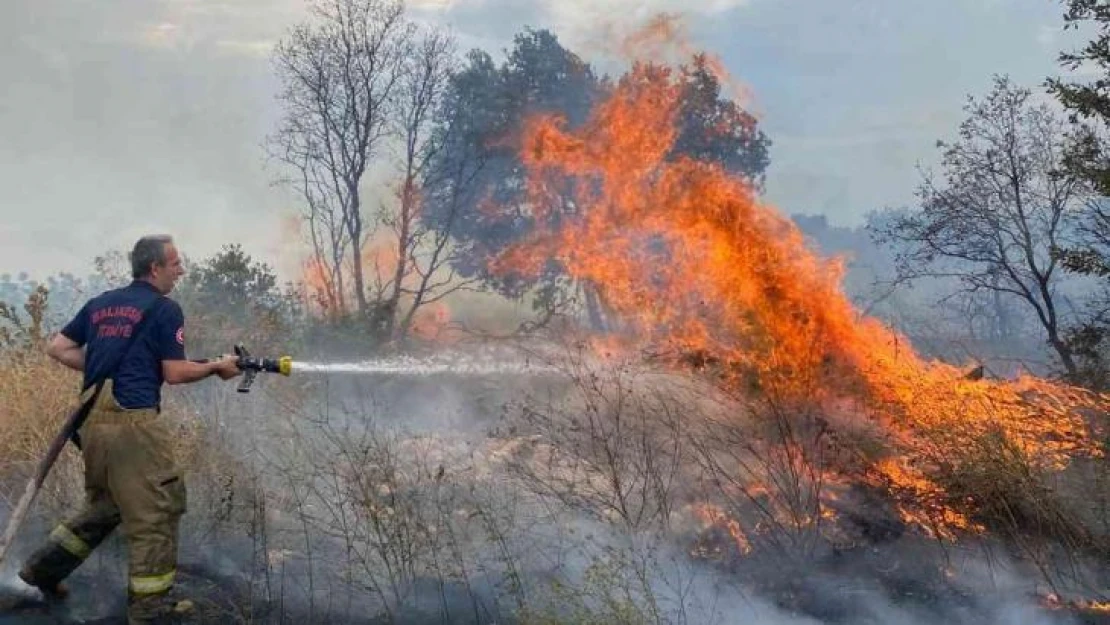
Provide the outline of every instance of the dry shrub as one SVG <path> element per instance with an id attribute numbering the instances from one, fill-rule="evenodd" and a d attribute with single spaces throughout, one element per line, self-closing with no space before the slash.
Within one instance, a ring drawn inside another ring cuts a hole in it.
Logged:
<path id="1" fill-rule="evenodd" d="M 573 623 L 583 625 L 637 625 L 667 622 L 656 610 L 654 593 L 649 585 L 641 583 L 630 572 L 638 567 L 625 553 L 610 549 L 592 559 L 579 579 L 569 580 L 554 579 L 549 585 L 549 591 L 516 615 L 520 622 L 529 625 L 560 625 Z"/>
<path id="2" fill-rule="evenodd" d="M 10 304 L 0 303 L 0 430 L 0 494 L 13 505 L 22 494 L 27 481 L 32 477 L 41 458 L 72 409 L 76 407 L 80 388 L 80 375 L 51 360 L 45 353 L 44 320 L 47 309 L 47 291 L 41 287 L 32 293 L 23 306 L 26 315 L 20 315 Z M 38 495 L 39 505 L 48 512 L 55 513 L 75 505 L 83 495 L 80 453 L 71 445 L 67 444 Z"/>
<path id="3" fill-rule="evenodd" d="M 0 428 L 0 490 L 12 505 L 22 495 L 24 487 L 33 474 L 44 453 L 61 428 L 70 410 L 77 406 L 80 376 L 49 359 L 36 344 L 32 347 L 7 348 L 0 359 Z M 38 504 L 53 514 L 77 504 L 83 495 L 82 464 L 79 451 L 67 444 L 38 495 Z"/>
<path id="4" fill-rule="evenodd" d="M 265 492 L 264 549 L 268 555 L 262 590 L 268 603 L 282 603 L 281 589 L 270 579 L 285 575 L 286 568 L 299 571 L 296 583 L 309 618 L 323 618 L 327 606 L 369 602 L 387 622 L 393 622 L 425 600 L 418 587 L 422 580 L 437 580 L 441 589 L 447 584 L 467 584 L 469 572 L 463 563 L 477 567 L 466 539 L 458 526 L 471 519 L 476 506 L 466 506 L 449 444 L 409 438 L 379 426 L 371 415 L 377 411 L 371 405 L 339 411 L 332 406 L 286 405 L 265 424 L 257 451 Z M 444 463 L 452 469 L 440 471 Z"/>
<path id="5" fill-rule="evenodd" d="M 177 431 L 175 439 L 175 456 L 187 479 L 189 514 L 184 517 L 183 523 L 197 534 L 197 539 L 215 538 L 225 529 L 236 533 L 242 525 L 250 522 L 260 490 L 256 473 L 248 461 L 233 449 L 221 429 L 206 415 L 190 409 L 181 402 L 169 402 L 163 414 Z"/>
<path id="6" fill-rule="evenodd" d="M 622 367 L 598 369 L 580 361 L 568 363 L 569 388 L 566 394 L 550 399 L 533 397 L 521 403 L 502 427 L 503 433 L 510 432 L 521 441 L 511 459 L 509 469 L 529 490 L 607 523 L 613 523 L 629 530 L 666 529 L 672 520 L 673 507 L 684 484 L 683 469 L 691 464 L 683 427 L 689 422 L 693 407 L 682 401 L 683 394 L 679 386 L 665 376 L 639 375 Z"/>
<path id="7" fill-rule="evenodd" d="M 513 408 L 498 432 L 515 440 L 506 468 L 527 492 L 593 520 L 630 534 L 662 533 L 700 557 L 726 562 L 757 555 L 798 560 L 810 557 L 827 539 L 829 489 L 835 488 L 826 471 L 835 458 L 829 457 L 828 423 L 799 408 L 741 401 L 704 379 L 679 373 L 654 371 L 634 363 L 596 362 L 579 354 L 568 354 L 558 363 L 567 376 L 566 388 L 553 397 L 532 395 Z"/>
<path id="8" fill-rule="evenodd" d="M 1090 537 L 1080 520 L 1069 510 L 1065 508 L 1061 499 L 1050 487 L 1048 470 L 1036 466 L 1023 451 L 1002 433 L 996 431 L 982 437 L 968 440 L 962 449 L 952 451 L 951 461 L 938 472 L 938 479 L 944 485 L 951 500 L 955 502 L 969 502 L 976 518 L 983 524 L 1012 538 L 1029 537 L 1057 539 L 1073 547 L 1090 546 Z"/>
<path id="9" fill-rule="evenodd" d="M 1090 530 L 1095 540 L 1105 546 L 1110 546 L 1110 459 L 1105 455 L 1100 458 L 1092 458 L 1078 459 L 1052 480 L 1051 485 L 1054 491 L 1058 492 L 1064 506 L 1078 517 L 1085 527 Z M 1103 444 L 1104 454 L 1110 455 L 1110 437 Z"/>
<path id="10" fill-rule="evenodd" d="M 712 420 L 695 435 L 694 445 L 698 450 L 698 461 L 706 476 L 706 487 L 701 491 L 705 503 L 699 515 L 705 520 L 727 528 L 733 550 L 741 555 L 768 556 L 781 561 L 800 561 L 812 558 L 831 536 L 835 520 L 828 505 L 831 489 L 839 484 L 825 457 L 828 430 L 824 422 L 809 415 L 768 406 L 759 409 L 751 407 L 726 421 Z"/>

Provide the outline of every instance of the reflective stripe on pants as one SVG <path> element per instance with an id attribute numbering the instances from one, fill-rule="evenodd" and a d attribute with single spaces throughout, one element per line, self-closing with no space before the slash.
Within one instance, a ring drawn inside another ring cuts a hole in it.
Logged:
<path id="1" fill-rule="evenodd" d="M 91 546 L 63 524 L 58 524 L 50 534 L 50 538 L 64 549 L 77 558 L 84 561 L 90 554 L 92 549 Z"/>
<path id="2" fill-rule="evenodd" d="M 176 570 L 171 570 L 170 572 L 159 575 L 143 576 L 132 576 L 130 579 L 130 590 L 133 595 L 147 595 L 163 593 L 169 590 L 173 586 Z"/>

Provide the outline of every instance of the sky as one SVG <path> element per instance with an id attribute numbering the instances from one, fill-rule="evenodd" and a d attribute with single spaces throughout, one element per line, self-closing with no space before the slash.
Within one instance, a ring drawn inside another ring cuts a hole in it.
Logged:
<path id="1" fill-rule="evenodd" d="M 4 0 L 0 8 L 0 272 L 41 277 L 60 271 L 87 274 L 96 255 L 127 250 L 138 236 L 152 232 L 174 233 L 183 252 L 198 259 L 234 242 L 291 277 L 301 250 L 289 224 L 298 209 L 294 196 L 273 184 L 277 171 L 266 161 L 262 145 L 277 120 L 276 83 L 270 56 L 273 44 L 308 13 L 302 0 Z M 631 30 L 660 11 L 679 14 L 692 46 L 719 57 L 772 142 L 765 199 L 786 213 L 825 214 L 833 224 L 856 226 L 869 211 L 912 204 L 919 164 L 935 162 L 937 140 L 953 136 L 967 95 L 985 95 L 994 73 L 1008 74 L 1017 82 L 1038 89 L 1046 77 L 1060 72 L 1055 55 L 1082 42 L 1064 31 L 1060 0 L 932 0 L 926 3 L 878 0 L 415 0 L 408 4 L 415 18 L 451 27 L 462 50 L 481 47 L 498 56 L 524 27 L 551 28 L 566 46 L 607 70 L 612 33 Z"/>

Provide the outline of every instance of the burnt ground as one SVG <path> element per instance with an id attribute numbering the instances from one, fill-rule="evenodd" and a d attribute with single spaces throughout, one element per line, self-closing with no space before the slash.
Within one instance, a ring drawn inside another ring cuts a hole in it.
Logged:
<path id="1" fill-rule="evenodd" d="M 1017 623 L 1028 625 L 1110 625 L 1110 611 L 1074 608 L 1043 609 L 1032 616 L 1028 611 L 1009 613 L 988 608 L 992 598 L 974 596 L 933 579 L 935 584 L 924 583 L 919 577 L 891 580 L 891 611 L 885 615 L 857 609 L 866 585 L 860 577 L 834 566 L 824 570 L 782 572 L 794 583 L 764 585 L 760 594 L 782 610 L 766 620 L 740 620 L 751 625 L 838 625 L 842 623 L 889 623 L 893 625 L 916 625 L 924 623 L 978 623 L 986 625 Z M 391 619 L 369 614 L 359 617 L 329 617 L 318 607 L 312 615 L 300 605 L 255 604 L 253 616 L 244 608 L 250 604 L 247 587 L 242 579 L 217 574 L 196 563 L 181 566 L 176 592 L 198 604 L 196 612 L 185 623 L 200 625 L 254 622 L 258 623 L 356 625 L 463 623 L 512 624 L 514 620 L 476 606 L 468 606 L 461 593 L 453 601 L 455 614 L 444 614 L 437 610 L 399 614 Z M 17 590 L 8 578 L 0 586 L 0 625 L 124 625 L 123 573 L 104 566 L 95 566 L 76 572 L 70 581 L 71 596 L 64 602 L 45 603 L 23 589 Z M 890 565 L 889 559 L 877 553 L 878 561 L 858 562 L 852 566 L 872 565 L 877 569 Z"/>
<path id="2" fill-rule="evenodd" d="M 124 575 L 103 575 L 95 569 L 88 571 L 77 571 L 69 581 L 70 595 L 65 601 L 45 602 L 36 593 L 25 586 L 17 587 L 7 579 L 0 589 L 0 625 L 117 625 L 125 625 Z M 236 622 L 235 614 L 242 602 L 242 596 L 236 590 L 237 584 L 230 580 L 220 578 L 198 567 L 183 567 L 179 572 L 179 580 L 176 592 L 194 601 L 197 605 L 196 618 L 191 621 L 199 624 Z"/>
<path id="3" fill-rule="evenodd" d="M 188 598 L 196 604 L 196 610 L 183 623 L 187 625 L 227 625 L 233 623 L 280 623 L 342 625 L 385 625 L 390 622 L 417 625 L 434 625 L 448 623 L 501 623 L 512 625 L 515 621 L 496 616 L 483 607 L 465 606 L 460 593 L 455 603 L 458 607 L 458 615 L 445 615 L 438 610 L 408 610 L 391 618 L 382 615 L 350 616 L 329 616 L 326 610 L 318 608 L 313 613 L 299 606 L 254 604 L 253 616 L 247 607 L 250 603 L 245 595 L 245 585 L 235 580 L 218 576 L 197 567 L 181 567 L 175 594 Z M 126 625 L 126 605 L 121 593 L 122 586 L 90 575 L 75 574 L 70 582 L 71 595 L 63 602 L 45 602 L 36 594 L 23 588 L 17 589 L 8 583 L 0 587 L 0 625 Z"/>

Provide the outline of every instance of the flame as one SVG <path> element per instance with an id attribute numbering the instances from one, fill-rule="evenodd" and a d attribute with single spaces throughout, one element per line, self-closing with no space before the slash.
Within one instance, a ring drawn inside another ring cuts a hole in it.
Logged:
<path id="1" fill-rule="evenodd" d="M 821 258 L 809 249 L 799 228 L 773 208 L 761 202 L 749 185 L 714 165 L 685 158 L 666 159 L 676 136 L 679 78 L 671 68 L 637 62 L 581 129 L 571 132 L 558 116 L 537 116 L 526 122 L 522 154 L 527 173 L 527 203 L 538 226 L 529 238 L 506 250 L 491 263 L 495 272 L 533 276 L 554 259 L 570 277 L 595 287 L 605 305 L 621 323 L 619 335 L 631 345 L 676 355 L 698 353 L 715 363 L 725 385 L 750 395 L 806 405 L 839 403 L 846 397 L 857 400 L 861 413 L 883 426 L 900 461 L 879 461 L 874 467 L 893 485 L 910 493 L 928 513 L 928 520 L 907 509 L 903 516 L 940 534 L 977 529 L 964 515 L 940 508 L 944 493 L 927 472 L 972 442 L 999 436 L 1037 467 L 1058 468 L 1076 454 L 1099 454 L 1082 411 L 1108 409 L 1107 397 L 1027 376 L 1011 381 L 969 380 L 957 366 L 920 358 L 905 338 L 876 319 L 860 315 L 840 289 L 845 267 L 840 260 Z"/>
<path id="2" fill-rule="evenodd" d="M 392 283 L 400 258 L 397 238 L 388 234 L 380 234 L 365 243 L 361 251 L 363 272 L 369 288 L 373 289 L 379 285 L 385 290 L 392 288 Z"/>
<path id="3" fill-rule="evenodd" d="M 309 258 L 302 263 L 301 281 L 304 286 L 304 304 L 316 314 L 338 314 L 342 312 L 337 310 L 338 304 L 329 271 L 325 264 L 317 258 Z"/>
<path id="4" fill-rule="evenodd" d="M 1087 601 L 1080 604 L 1082 609 L 1091 612 L 1110 614 L 1110 601 Z"/>
<path id="5" fill-rule="evenodd" d="M 452 320 L 450 308 L 443 301 L 437 301 L 420 307 L 414 316 L 411 329 L 413 335 L 429 341 L 449 342 L 457 338 L 451 331 L 450 325 Z"/>
<path id="6" fill-rule="evenodd" d="M 1061 610 L 1073 610 L 1100 615 L 1105 614 L 1110 615 L 1110 602 L 1106 601 L 1088 600 L 1068 600 L 1062 599 L 1057 593 L 1049 593 L 1041 598 L 1041 604 L 1048 609 Z"/>
<path id="7" fill-rule="evenodd" d="M 707 503 L 693 506 L 692 510 L 694 514 L 702 523 L 702 531 L 712 528 L 723 528 L 733 540 L 735 546 L 741 555 L 746 555 L 752 552 L 751 542 L 739 521 L 731 517 L 718 507 Z"/>
<path id="8" fill-rule="evenodd" d="M 890 481 L 894 495 L 903 502 L 913 503 L 912 507 L 903 503 L 898 504 L 898 511 L 904 523 L 923 529 L 929 537 L 953 540 L 957 538 L 956 531 L 970 531 L 979 532 L 984 529 L 981 525 L 973 522 L 965 515 L 946 505 L 939 495 L 944 492 L 937 484 L 916 472 L 908 469 L 899 459 L 889 458 L 879 462 L 876 468 Z"/>

